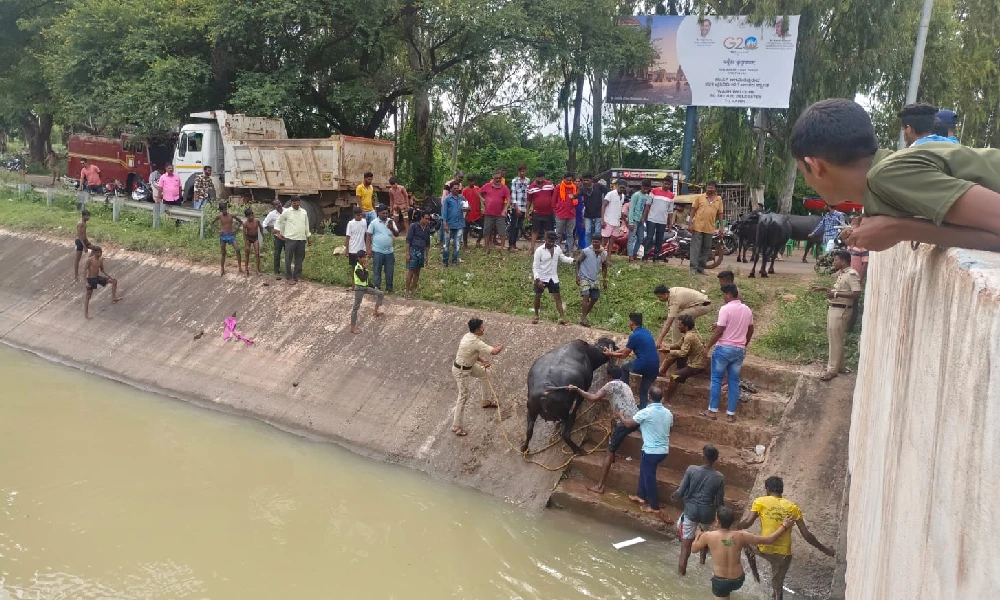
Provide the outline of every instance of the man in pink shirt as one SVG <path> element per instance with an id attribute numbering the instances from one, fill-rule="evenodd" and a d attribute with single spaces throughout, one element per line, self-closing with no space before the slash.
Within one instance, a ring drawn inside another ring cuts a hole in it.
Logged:
<path id="1" fill-rule="evenodd" d="M 725 303 L 719 312 L 718 319 L 707 347 L 711 354 L 711 373 L 710 404 L 707 412 L 702 412 L 701 416 L 716 420 L 721 398 L 721 390 L 723 378 L 727 378 L 728 388 L 727 418 L 731 422 L 735 422 L 735 413 L 739 399 L 739 376 L 745 356 L 745 348 L 750 343 L 754 330 L 752 310 L 740 301 L 738 288 L 732 284 L 723 285 L 721 289 Z"/>
<path id="2" fill-rule="evenodd" d="M 86 158 L 81 159 L 80 189 L 95 193 L 99 193 L 103 191 L 101 177 L 101 169 L 96 165 L 90 164 Z"/>
<path id="3" fill-rule="evenodd" d="M 165 173 L 161 175 L 156 185 L 161 189 L 161 198 L 164 203 L 178 205 L 181 203 L 181 182 L 179 177 L 174 172 L 174 168 L 172 164 L 167 164 L 165 168 Z"/>
<path id="4" fill-rule="evenodd" d="M 505 224 L 505 216 L 510 203 L 511 195 L 508 187 L 502 183 L 502 179 L 499 169 L 493 175 L 491 182 L 479 188 L 478 195 L 482 201 L 484 210 L 483 229 L 483 236 L 486 240 L 486 254 L 489 255 L 495 234 L 502 236 L 506 235 Z"/>

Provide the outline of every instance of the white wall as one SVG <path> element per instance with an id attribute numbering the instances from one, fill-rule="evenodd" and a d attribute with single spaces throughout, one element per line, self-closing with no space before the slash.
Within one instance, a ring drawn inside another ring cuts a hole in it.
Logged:
<path id="1" fill-rule="evenodd" d="M 848 530 L 847 598 L 852 600 L 1000 598 L 1000 328 L 1000 254 L 935 249 L 925 245 L 915 251 L 903 243 L 890 251 L 872 255 L 861 344 L 861 362 L 855 392 L 850 438 L 851 485 Z"/>

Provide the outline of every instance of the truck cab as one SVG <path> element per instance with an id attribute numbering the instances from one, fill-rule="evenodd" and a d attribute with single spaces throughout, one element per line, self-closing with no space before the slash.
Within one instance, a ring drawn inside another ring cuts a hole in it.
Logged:
<path id="1" fill-rule="evenodd" d="M 224 176 L 224 146 L 218 122 L 213 121 L 187 123 L 181 129 L 175 151 L 173 161 L 175 172 L 181 180 L 183 187 L 183 200 L 192 200 L 195 178 L 203 172 L 204 167 L 209 166 L 213 168 L 213 178 L 220 178 L 221 183 Z"/>

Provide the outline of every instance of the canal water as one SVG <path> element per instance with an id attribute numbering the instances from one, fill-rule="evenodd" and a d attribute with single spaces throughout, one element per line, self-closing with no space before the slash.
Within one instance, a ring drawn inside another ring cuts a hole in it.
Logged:
<path id="1" fill-rule="evenodd" d="M 419 473 L 362 458 L 334 445 L 306 440 L 248 419 L 226 415 L 135 389 L 0 346 L 0 599 L 265 599 L 286 598 L 443 599 L 711 599 L 708 569 L 696 566 L 683 581 L 675 575 L 677 545 L 658 540 L 615 551 L 611 544 L 634 536 L 634 532 L 603 526 L 555 511 L 530 514 L 481 493 L 433 480 Z"/>

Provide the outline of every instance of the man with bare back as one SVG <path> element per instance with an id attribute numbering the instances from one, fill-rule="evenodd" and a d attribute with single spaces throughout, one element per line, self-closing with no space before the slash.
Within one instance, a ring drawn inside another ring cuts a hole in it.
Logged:
<path id="1" fill-rule="evenodd" d="M 235 220 L 237 227 L 242 226 L 242 221 L 237 217 L 228 212 L 228 205 L 220 202 L 219 207 L 220 213 L 213 219 L 212 223 L 213 227 L 216 222 L 221 222 L 220 244 L 221 250 L 221 271 L 220 276 L 224 276 L 225 272 L 226 252 L 226 248 L 227 244 L 232 246 L 238 261 L 238 272 L 242 272 L 242 265 L 241 254 L 235 243 L 236 235 L 233 226 Z"/>
<path id="2" fill-rule="evenodd" d="M 692 551 L 697 553 L 707 548 L 712 556 L 713 577 L 711 581 L 713 597 L 720 600 L 730 598 L 731 594 L 743 586 L 745 579 L 741 558 L 742 548 L 755 544 L 772 544 L 794 524 L 793 517 L 787 517 L 777 529 L 769 536 L 757 536 L 746 530 L 732 530 L 735 515 L 731 507 L 723 505 L 716 510 L 720 529 L 707 532 L 701 530 L 699 524 L 697 535 L 693 543 Z"/>
<path id="3" fill-rule="evenodd" d="M 91 213 L 87 210 L 83 210 L 81 214 L 81 219 L 77 225 L 77 234 L 75 242 L 76 253 L 74 267 L 74 278 L 77 283 L 79 280 L 79 266 L 84 250 L 89 249 L 93 247 L 88 238 L 87 233 L 87 225 Z"/>
<path id="4" fill-rule="evenodd" d="M 89 309 L 89 304 L 93 292 L 99 286 L 103 287 L 110 283 L 112 287 L 112 302 L 117 303 L 123 298 L 117 295 L 117 280 L 109 275 L 104 267 L 102 253 L 102 249 L 98 246 L 91 246 L 92 250 L 91 254 L 85 264 L 85 275 L 87 284 L 85 300 L 85 317 L 90 320 Z"/>
<path id="5" fill-rule="evenodd" d="M 242 224 L 245 243 L 246 258 L 245 262 L 246 266 L 245 274 L 249 277 L 250 265 L 250 254 L 251 248 L 255 251 L 257 274 L 261 275 L 260 266 L 260 236 L 261 224 L 255 217 L 251 208 L 246 208 L 245 213 L 246 220 Z"/>

